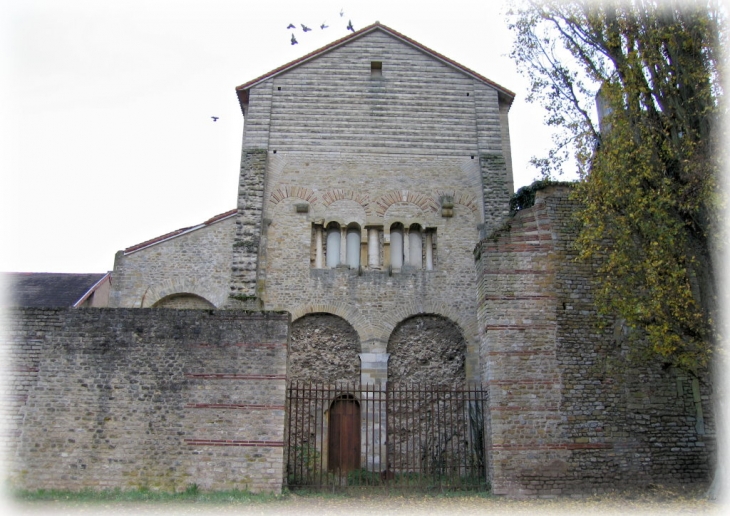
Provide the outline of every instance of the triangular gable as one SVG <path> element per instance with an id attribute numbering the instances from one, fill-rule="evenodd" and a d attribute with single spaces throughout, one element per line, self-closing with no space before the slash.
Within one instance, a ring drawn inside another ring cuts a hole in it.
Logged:
<path id="1" fill-rule="evenodd" d="M 314 59 L 332 50 L 347 44 L 352 41 L 372 32 L 378 30 L 382 31 L 450 66 L 496 89 L 504 101 L 511 105 L 515 93 L 466 67 L 436 52 L 408 37 L 386 26 L 377 22 L 354 33 L 342 38 L 271 71 L 237 87 L 236 90 L 242 107 L 248 103 L 249 90 L 254 86 L 264 81 L 290 70 L 295 67 Z"/>
<path id="2" fill-rule="evenodd" d="M 215 216 L 198 225 L 179 229 L 154 238 L 124 249 L 124 254 L 127 255 L 132 253 L 177 237 L 209 226 L 215 223 L 237 215 L 237 208 L 226 212 Z"/>

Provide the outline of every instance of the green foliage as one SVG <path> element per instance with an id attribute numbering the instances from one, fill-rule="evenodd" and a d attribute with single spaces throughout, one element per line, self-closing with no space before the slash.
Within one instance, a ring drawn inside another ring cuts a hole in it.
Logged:
<path id="1" fill-rule="evenodd" d="M 532 182 L 532 184 L 519 188 L 517 192 L 510 198 L 510 213 L 513 214 L 521 210 L 534 206 L 535 197 L 537 192 L 551 186 L 573 186 L 575 182 L 557 181 L 549 179 L 543 179 Z"/>
<path id="2" fill-rule="evenodd" d="M 26 490 L 15 489 L 8 492 L 11 498 L 18 501 L 35 502 L 67 502 L 71 503 L 128 502 L 158 502 L 162 503 L 173 502 L 195 501 L 197 503 L 228 503 L 232 502 L 245 503 L 261 503 L 281 499 L 281 496 L 270 494 L 256 494 L 240 490 L 218 491 L 203 491 L 195 484 L 191 484 L 183 492 L 154 491 L 144 488 L 127 490 L 117 489 L 96 490 L 84 489 L 77 491 L 52 489 Z"/>
<path id="3" fill-rule="evenodd" d="M 601 278 L 596 300 L 601 312 L 618 316 L 632 329 L 631 335 L 647 341 L 654 354 L 671 364 L 695 373 L 708 362 L 716 335 L 715 276 L 710 247 L 717 232 L 718 175 L 722 161 L 719 124 L 723 94 L 720 63 L 725 37 L 724 14 L 716 0 L 659 3 L 646 0 L 629 2 L 576 0 L 568 1 L 527 2 L 511 13 L 517 40 L 512 54 L 533 83 L 529 100 L 540 100 L 548 112 L 548 124 L 556 127 L 555 148 L 547 158 L 533 160 L 549 179 L 569 155 L 575 156 L 582 180 L 573 192 L 585 207 L 578 214 L 582 229 L 577 243 L 582 260 L 595 260 Z M 599 90 L 603 117 L 600 122 L 593 108 L 593 98 Z"/>

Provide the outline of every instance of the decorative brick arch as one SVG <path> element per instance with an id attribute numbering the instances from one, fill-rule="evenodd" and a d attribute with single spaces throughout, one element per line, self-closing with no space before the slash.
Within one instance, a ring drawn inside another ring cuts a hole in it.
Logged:
<path id="1" fill-rule="evenodd" d="M 396 203 L 406 202 L 416 205 L 424 211 L 438 212 L 439 204 L 433 198 L 414 192 L 407 190 L 392 190 L 380 196 L 375 202 L 377 215 L 383 217 L 390 206 Z"/>
<path id="2" fill-rule="evenodd" d="M 367 194 L 358 192 L 348 189 L 332 189 L 324 191 L 321 195 L 322 204 L 326 207 L 338 200 L 351 200 L 361 205 L 365 211 L 366 216 L 372 216 L 372 211 L 371 202 Z"/>
<path id="3" fill-rule="evenodd" d="M 355 330 L 359 336 L 361 345 L 365 342 L 372 339 L 372 331 L 368 328 L 365 317 L 354 307 L 343 304 L 331 304 L 320 303 L 316 304 L 301 305 L 291 310 L 290 310 L 292 322 L 306 315 L 318 313 L 326 313 L 338 316 L 348 322 Z"/>
<path id="4" fill-rule="evenodd" d="M 280 185 L 276 190 L 272 192 L 269 198 L 269 202 L 275 205 L 287 198 L 292 197 L 298 198 L 308 202 L 312 205 L 316 205 L 319 201 L 317 194 L 309 188 L 293 185 Z"/>
<path id="5" fill-rule="evenodd" d="M 202 298 L 218 308 L 224 305 L 227 300 L 227 296 L 225 291 L 219 292 L 212 292 L 209 285 L 202 284 L 195 279 L 185 278 L 171 278 L 163 281 L 157 284 L 149 286 L 134 307 L 143 308 L 149 308 L 162 299 L 173 295 L 182 294 L 192 294 Z"/>
<path id="6" fill-rule="evenodd" d="M 462 191 L 445 189 L 447 190 L 437 190 L 432 200 L 438 205 L 440 204 L 440 198 L 443 196 L 452 196 L 454 204 L 459 204 L 469 209 L 477 221 L 481 221 L 482 217 L 481 216 L 480 202 L 478 202 L 476 196 L 470 193 Z"/>
<path id="7" fill-rule="evenodd" d="M 395 309 L 390 311 L 383 316 L 383 329 L 385 333 L 379 337 L 384 341 L 387 342 L 391 334 L 398 324 L 407 318 L 418 315 L 434 314 L 442 316 L 452 321 L 460 327 L 469 346 L 478 346 L 479 343 L 478 328 L 476 313 L 470 314 L 465 314 L 456 310 L 451 306 L 440 302 L 436 303 L 429 301 L 410 301 L 412 302 L 402 304 Z"/>

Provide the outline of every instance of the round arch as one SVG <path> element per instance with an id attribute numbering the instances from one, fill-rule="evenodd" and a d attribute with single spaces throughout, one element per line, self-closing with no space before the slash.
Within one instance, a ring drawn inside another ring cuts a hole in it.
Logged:
<path id="1" fill-rule="evenodd" d="M 195 294 L 187 293 L 177 293 L 165 297 L 154 303 L 151 308 L 162 308 L 185 309 L 215 309 L 215 306 L 206 299 Z"/>
<path id="2" fill-rule="evenodd" d="M 327 383 L 344 382 L 357 382 L 360 378 L 360 339 L 354 328 L 344 319 L 336 315 L 320 312 L 308 314 L 297 319 L 291 325 L 287 372 L 289 380 Z"/>
<path id="3" fill-rule="evenodd" d="M 195 279 L 181 278 L 174 278 L 165 280 L 157 284 L 149 286 L 146 291 L 142 294 L 137 307 L 142 308 L 148 308 L 153 306 L 161 300 L 169 296 L 185 294 L 197 296 L 212 304 L 214 308 L 223 306 L 227 300 L 227 296 L 224 289 L 213 290 L 209 285 L 202 284 Z"/>

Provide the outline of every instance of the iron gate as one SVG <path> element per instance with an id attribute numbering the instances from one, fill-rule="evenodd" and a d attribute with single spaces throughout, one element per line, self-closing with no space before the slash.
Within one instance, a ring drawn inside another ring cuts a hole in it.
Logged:
<path id="1" fill-rule="evenodd" d="M 388 384 L 384 391 L 377 385 L 355 383 L 328 385 L 293 381 L 287 389 L 286 480 L 289 488 L 330 488 L 360 486 L 386 486 L 391 488 L 452 489 L 482 490 L 487 489 L 484 414 L 488 394 L 486 388 L 480 385 L 462 388 L 397 384 Z"/>

